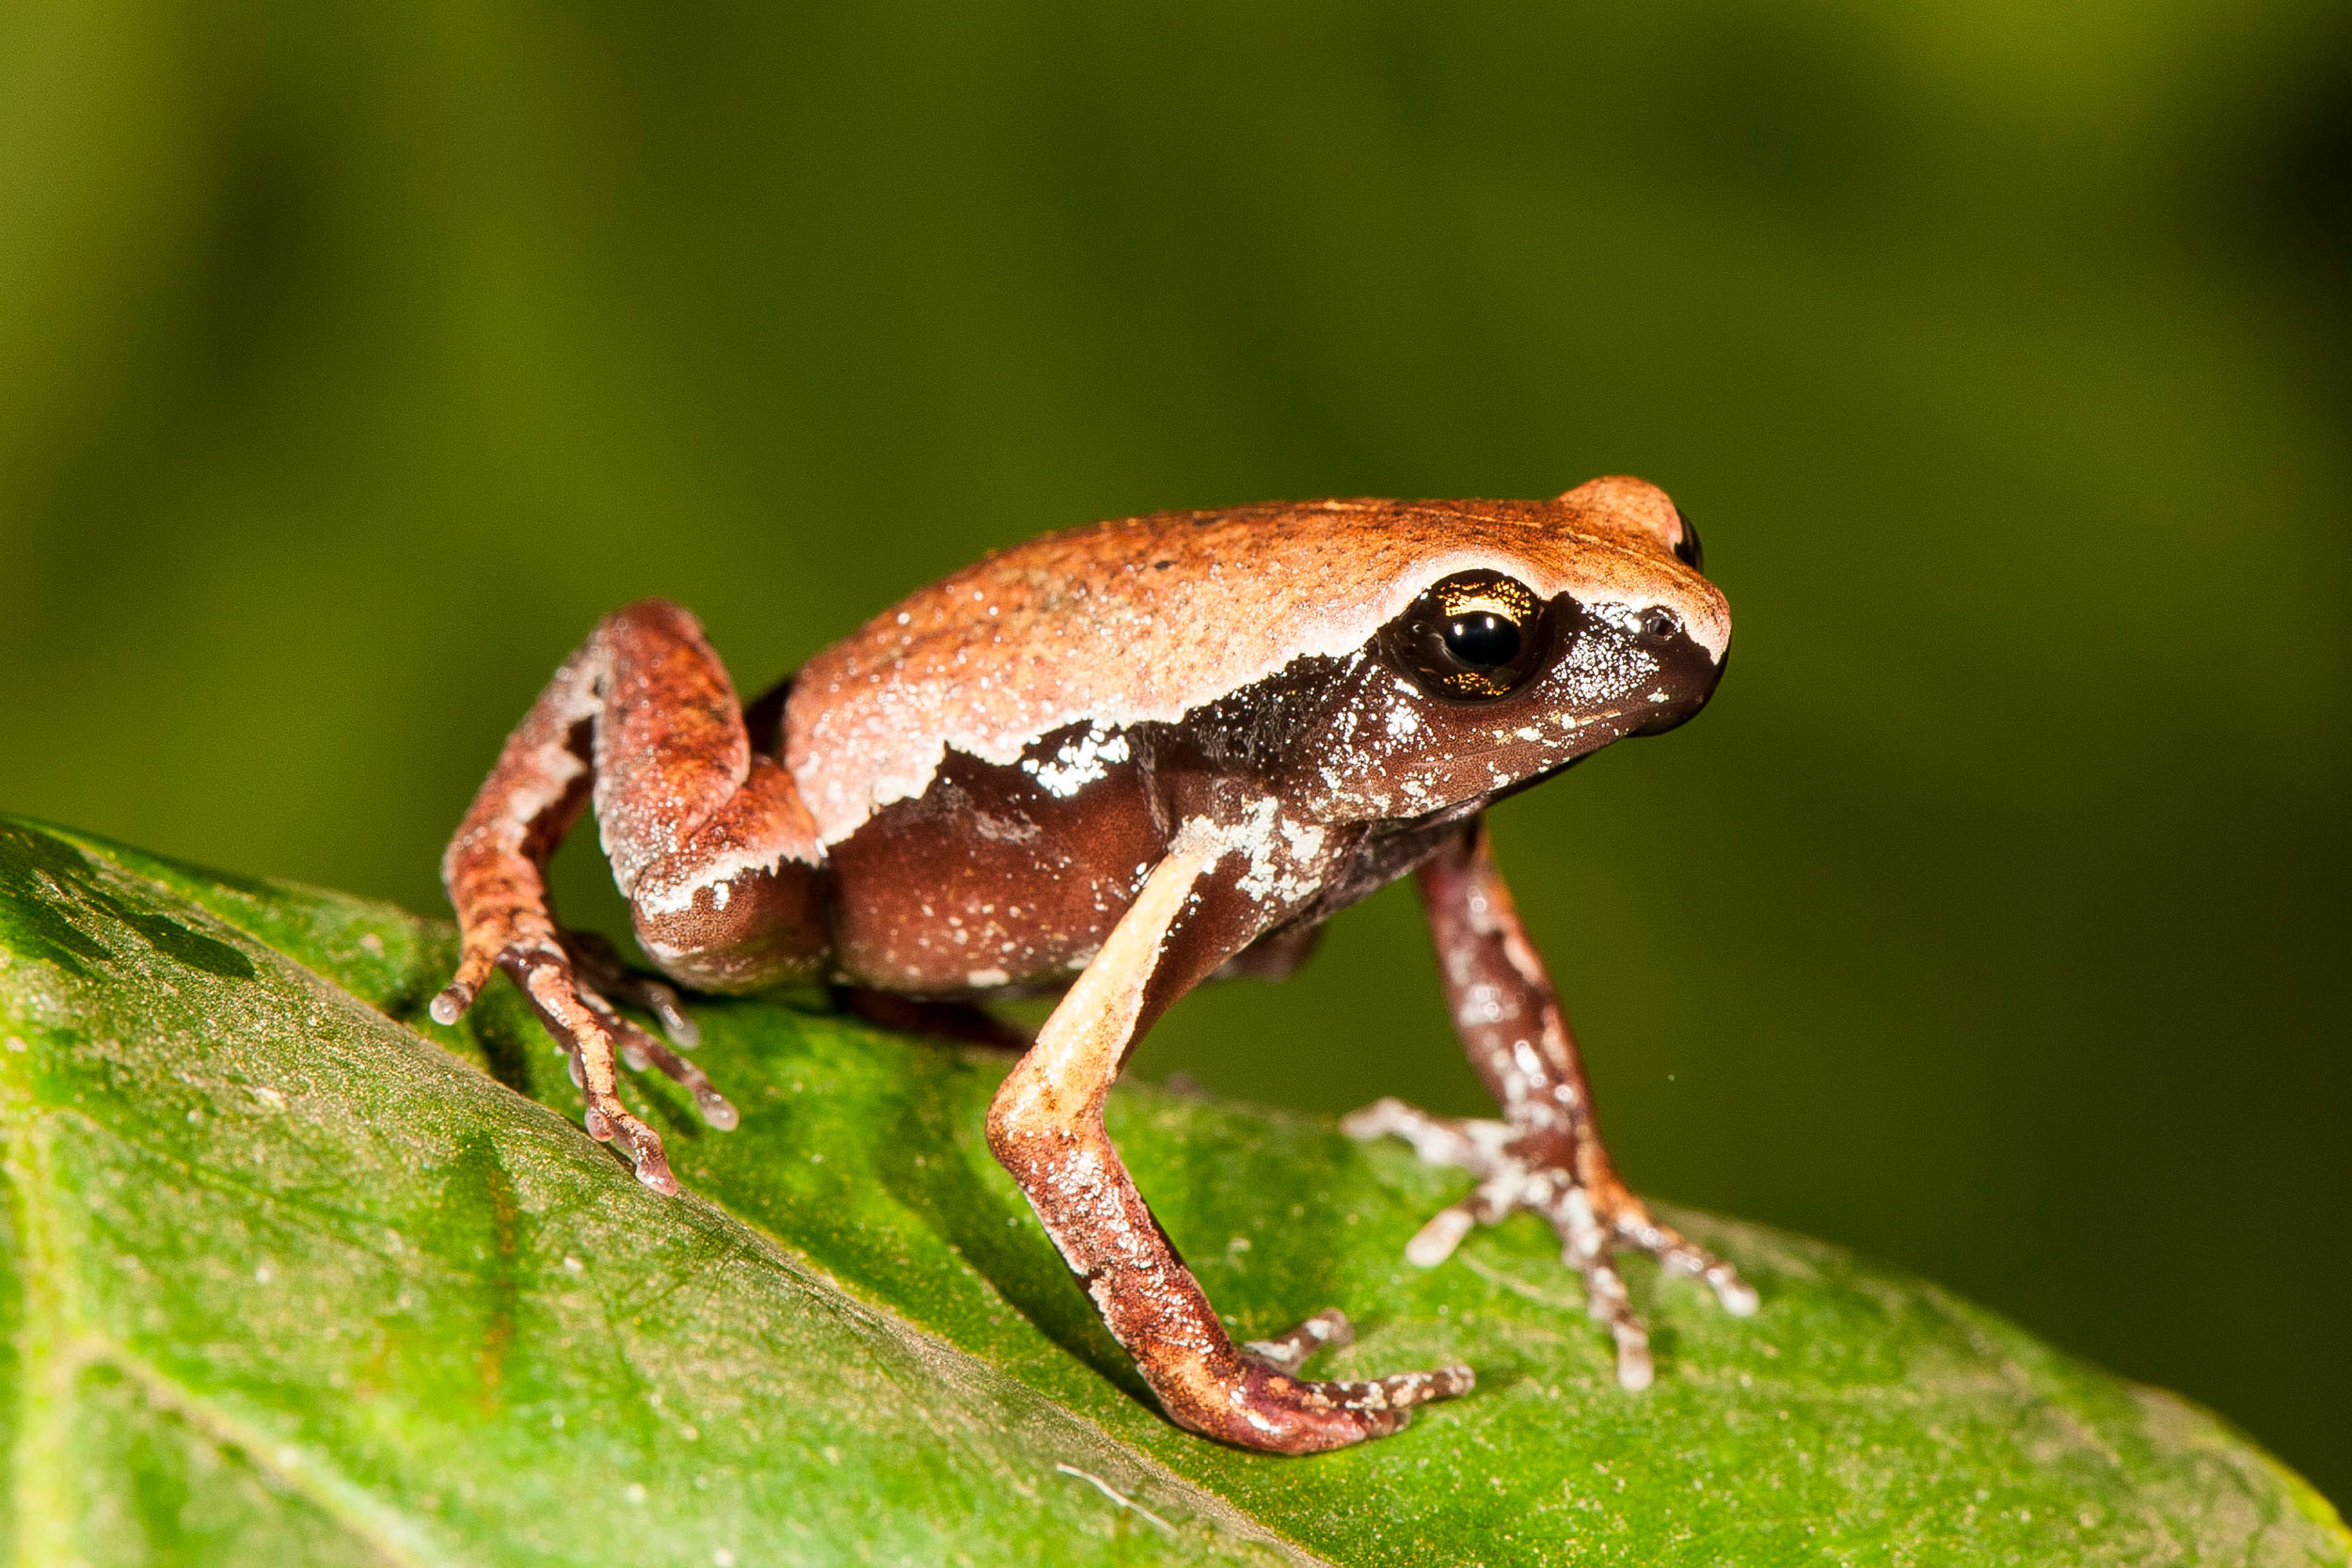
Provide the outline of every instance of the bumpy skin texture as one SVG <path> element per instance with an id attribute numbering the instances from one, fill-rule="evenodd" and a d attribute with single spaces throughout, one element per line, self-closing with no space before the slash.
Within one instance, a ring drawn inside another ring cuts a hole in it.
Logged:
<path id="1" fill-rule="evenodd" d="M 1627 735 L 1671 728 L 1703 706 L 1720 674 L 1730 628 L 1723 597 L 1696 572 L 1696 540 L 1665 495 L 1637 480 L 1605 479 L 1552 501 L 1327 501 L 1136 518 L 1049 536 L 992 557 L 887 610 L 746 710 L 691 615 L 655 600 L 615 612 L 564 665 L 510 740 L 443 862 L 466 942 L 460 971 L 433 1011 L 453 1020 L 495 966 L 508 972 L 572 1057 L 591 1134 L 621 1143 L 649 1186 L 675 1191 L 657 1136 L 620 1101 L 615 1063 L 658 1069 L 690 1086 L 715 1126 L 736 1114 L 691 1065 L 613 1011 L 607 993 L 653 1008 L 682 1045 L 675 999 L 561 932 L 547 903 L 545 862 L 590 800 L 644 947 L 670 976 L 714 990 L 808 979 L 843 987 L 857 1006 L 985 1032 L 970 998 L 1068 988 L 992 1106 L 989 1141 L 1173 1420 L 1243 1447 L 1302 1454 L 1397 1430 L 1416 1404 L 1470 1388 L 1468 1368 L 1341 1383 L 1296 1376 L 1308 1354 L 1348 1335 L 1344 1316 L 1325 1311 L 1278 1340 L 1235 1346 L 1134 1187 L 1103 1129 L 1103 1101 L 1135 1043 L 1180 995 L 1217 973 L 1287 973 L 1327 916 L 1397 877 L 1417 873 L 1465 1046 L 1503 1108 L 1500 1122 L 1445 1122 L 1385 1101 L 1345 1123 L 1359 1136 L 1396 1134 L 1481 1178 L 1473 1196 L 1432 1220 L 1407 1256 L 1434 1266 L 1470 1227 L 1525 1207 L 1548 1217 L 1617 1343 L 1621 1382 L 1645 1386 L 1651 1367 L 1612 1257 L 1629 1245 L 1707 1280 L 1734 1312 L 1756 1305 L 1733 1271 L 1656 1223 L 1617 1179 L 1598 1138 L 1567 1024 L 1485 846 L 1482 807 Z M 1466 572 L 1503 577 L 1514 663 L 1468 700 L 1427 662 L 1476 630 L 1431 619 L 1425 592 Z"/>

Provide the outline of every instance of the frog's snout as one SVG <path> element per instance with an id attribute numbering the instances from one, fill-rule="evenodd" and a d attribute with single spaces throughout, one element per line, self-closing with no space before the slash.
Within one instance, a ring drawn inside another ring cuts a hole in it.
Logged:
<path id="1" fill-rule="evenodd" d="M 1728 665 L 1730 650 L 1727 646 L 1718 660 L 1685 635 L 1677 635 L 1661 653 L 1661 680 L 1657 689 L 1666 695 L 1651 717 L 1629 733 L 1636 737 L 1659 735 L 1681 726 L 1707 705 Z"/>

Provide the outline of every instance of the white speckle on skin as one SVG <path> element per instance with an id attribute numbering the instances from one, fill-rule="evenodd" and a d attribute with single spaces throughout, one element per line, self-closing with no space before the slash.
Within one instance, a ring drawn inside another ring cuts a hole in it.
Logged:
<path id="1" fill-rule="evenodd" d="M 1297 824 L 1284 820 L 1279 824 L 1292 855 L 1301 862 L 1312 861 L 1322 853 L 1327 835 L 1324 828 L 1311 824 Z"/>
<path id="2" fill-rule="evenodd" d="M 1009 973 L 1000 968 L 987 968 L 970 971 L 966 976 L 966 984 L 976 990 L 993 989 L 1008 985 L 1010 980 Z"/>
<path id="3" fill-rule="evenodd" d="M 1039 838 L 1041 830 L 1037 823 L 1024 819 L 999 816 L 983 812 L 976 812 L 972 816 L 973 829 L 982 838 L 996 842 L 1027 843 Z"/>
<path id="4" fill-rule="evenodd" d="M 1277 882 L 1275 830 L 1279 809 L 1278 801 L 1266 797 L 1252 807 L 1245 823 L 1229 832 L 1229 844 L 1248 857 L 1248 867 L 1237 884 L 1242 893 L 1262 902 L 1276 890 Z"/>
<path id="5" fill-rule="evenodd" d="M 1083 735 L 1063 744 L 1051 759 L 1023 758 L 1019 767 L 1056 798 L 1070 799 L 1085 786 L 1106 776 L 1111 766 L 1128 761 L 1131 753 L 1125 735 L 1107 733 L 1098 726 L 1092 726 Z"/>
<path id="6" fill-rule="evenodd" d="M 1213 846 L 1219 860 L 1226 853 L 1240 853 L 1248 863 L 1235 883 L 1237 891 L 1256 901 L 1295 904 L 1311 895 L 1321 884 L 1323 869 L 1320 860 L 1327 837 L 1325 828 L 1283 819 L 1279 800 L 1265 796 L 1252 804 L 1238 823 L 1221 825 L 1200 816 L 1187 819 L 1171 842 L 1171 854 L 1191 847 Z"/>
<path id="7" fill-rule="evenodd" d="M 1481 983 L 1469 988 L 1463 1004 L 1456 1016 L 1462 1027 L 1474 1027 L 1500 1022 L 1503 1012 L 1499 989 L 1492 985 Z"/>

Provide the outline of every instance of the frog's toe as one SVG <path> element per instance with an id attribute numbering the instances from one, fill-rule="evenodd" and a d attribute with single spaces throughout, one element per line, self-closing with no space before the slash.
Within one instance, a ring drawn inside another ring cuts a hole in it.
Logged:
<path id="1" fill-rule="evenodd" d="M 1427 1370 L 1400 1373 L 1366 1380 L 1301 1380 L 1293 1385 L 1306 1402 L 1369 1418 L 1378 1430 L 1366 1433 L 1370 1435 L 1385 1434 L 1406 1425 L 1410 1411 L 1418 1405 L 1468 1393 L 1475 1386 L 1475 1371 L 1466 1365 L 1456 1364 Z"/>
<path id="2" fill-rule="evenodd" d="M 1361 1142 L 1394 1135 L 1409 1143 L 1423 1163 L 1470 1171 L 1480 1182 L 1470 1196 L 1436 1214 L 1406 1245 L 1407 1259 L 1422 1267 L 1433 1267 L 1446 1259 L 1469 1232 L 1478 1225 L 1496 1223 L 1521 1207 L 1534 1207 L 1543 1195 L 1537 1181 L 1543 1172 L 1510 1148 L 1515 1131 L 1501 1121 L 1438 1117 L 1393 1098 L 1385 1098 L 1341 1118 L 1339 1126 L 1345 1134 Z"/>
<path id="3" fill-rule="evenodd" d="M 1498 1166 L 1475 1167 L 1486 1178 L 1465 1197 L 1437 1213 L 1408 1241 L 1404 1251 L 1407 1260 L 1422 1268 L 1435 1268 L 1449 1259 L 1464 1238 L 1476 1227 L 1496 1225 L 1522 1208 L 1536 1208 L 1533 1191 L 1538 1184 L 1528 1169 L 1516 1163 L 1504 1162 Z"/>
<path id="4" fill-rule="evenodd" d="M 1353 1328 L 1343 1312 L 1327 1308 L 1278 1337 L 1239 1345 L 1246 1371 L 1217 1410 L 1217 1420 L 1185 1419 L 1184 1424 L 1250 1447 L 1293 1453 L 1320 1451 L 1402 1431 L 1420 1404 L 1467 1393 L 1476 1385 L 1473 1370 L 1460 1365 L 1360 1380 L 1310 1380 L 1296 1376 L 1306 1360 L 1322 1349 L 1343 1347 L 1353 1339 Z M 1237 1418 L 1244 1430 L 1232 1428 Z"/>
<path id="5" fill-rule="evenodd" d="M 634 1071 L 658 1070 L 689 1092 L 706 1122 L 718 1131 L 732 1131 L 739 1123 L 739 1114 L 699 1067 L 680 1056 L 675 1051 L 613 1011 L 598 995 L 583 989 L 580 998 L 613 1038 L 622 1063 Z"/>
<path id="6" fill-rule="evenodd" d="M 610 999 L 640 1009 L 655 1017 L 671 1042 L 681 1049 L 691 1050 L 701 1042 L 698 1025 L 683 1012 L 679 992 L 673 986 L 653 976 L 630 970 L 610 940 L 595 931 L 567 930 L 561 933 L 560 942 L 582 983 Z"/>
<path id="7" fill-rule="evenodd" d="M 1724 1309 L 1735 1317 L 1751 1317 L 1760 1308 L 1760 1297 L 1755 1288 L 1740 1277 L 1735 1266 L 1692 1243 L 1672 1227 L 1653 1218 L 1638 1199 L 1629 1199 L 1612 1225 L 1618 1241 L 1656 1259 L 1667 1273 L 1693 1277 L 1710 1287 Z"/>
<path id="8" fill-rule="evenodd" d="M 1392 1134 L 1407 1141 L 1425 1163 L 1478 1170 L 1501 1154 L 1508 1134 L 1502 1123 L 1436 1117 L 1391 1096 L 1340 1117 L 1339 1129 L 1353 1140 L 1369 1141 Z"/>
<path id="9" fill-rule="evenodd" d="M 1629 1387 L 1646 1386 L 1647 1371 L 1638 1372 L 1639 1382 L 1629 1381 L 1625 1325 L 1634 1323 L 1624 1304 L 1624 1286 L 1613 1261 L 1616 1250 L 1628 1247 L 1654 1258 L 1665 1273 L 1694 1277 L 1710 1287 L 1724 1309 L 1738 1317 L 1753 1316 L 1760 1305 L 1757 1293 L 1733 1267 L 1651 1215 L 1644 1202 L 1611 1178 L 1597 1187 L 1581 1186 L 1566 1170 L 1550 1170 L 1531 1207 L 1545 1215 L 1561 1240 L 1563 1262 L 1579 1270 L 1586 1282 L 1592 1316 L 1612 1325 L 1620 1345 L 1620 1379 Z"/>
<path id="10" fill-rule="evenodd" d="M 1587 1314 L 1609 1328 L 1615 1346 L 1617 1382 L 1629 1392 L 1641 1392 L 1654 1381 L 1654 1366 L 1646 1329 L 1632 1310 L 1624 1282 L 1611 1260 L 1605 1258 L 1594 1259 L 1581 1271 L 1587 1290 Z"/>
<path id="11" fill-rule="evenodd" d="M 1282 1335 L 1270 1339 L 1247 1341 L 1239 1347 L 1246 1355 L 1276 1370 L 1294 1374 L 1314 1352 L 1326 1348 L 1340 1349 L 1353 1341 L 1353 1327 L 1344 1313 L 1336 1308 L 1327 1308 L 1311 1316 Z"/>
<path id="12" fill-rule="evenodd" d="M 675 1196 L 681 1189 L 667 1161 L 664 1148 L 658 1132 L 623 1108 L 615 1096 L 593 1096 L 582 1119 L 588 1133 L 598 1141 L 615 1143 L 630 1160 L 638 1180 L 646 1187 L 664 1196 Z"/>

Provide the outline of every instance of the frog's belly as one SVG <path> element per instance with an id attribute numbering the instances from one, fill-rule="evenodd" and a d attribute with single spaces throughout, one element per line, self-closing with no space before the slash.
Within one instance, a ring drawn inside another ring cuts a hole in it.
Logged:
<path id="1" fill-rule="evenodd" d="M 884 807 L 830 852 L 835 877 L 832 931 L 834 973 L 843 983 L 930 995 L 951 995 L 1014 986 L 1064 983 L 1090 959 L 1166 848 L 1166 836 L 1154 822 L 1144 773 L 1132 760 L 1097 761 L 1081 787 L 1066 789 L 1068 775 L 990 765 L 951 751 L 923 797 Z"/>

